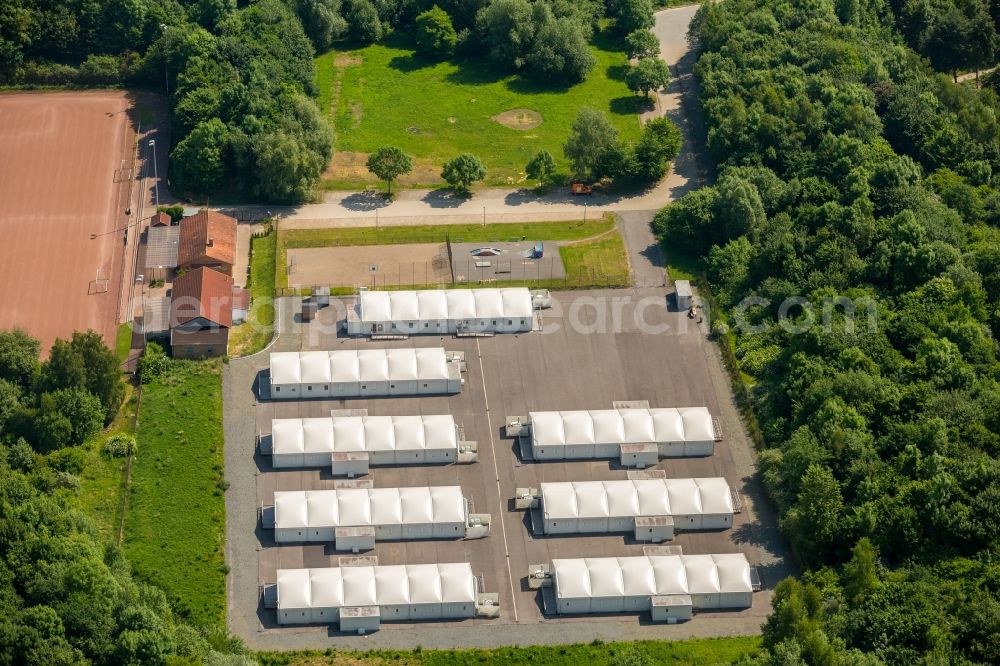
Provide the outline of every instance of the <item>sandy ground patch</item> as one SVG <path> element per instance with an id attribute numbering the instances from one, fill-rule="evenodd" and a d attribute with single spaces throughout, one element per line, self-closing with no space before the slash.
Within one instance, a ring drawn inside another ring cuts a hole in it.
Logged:
<path id="1" fill-rule="evenodd" d="M 348 151 L 338 151 L 333 154 L 331 161 L 323 175 L 323 180 L 361 182 L 375 185 L 382 183 L 369 172 L 366 165 L 369 153 Z M 396 180 L 402 185 L 419 184 L 432 184 L 441 182 L 440 171 L 440 166 L 433 164 L 430 160 L 419 158 L 414 158 L 412 171 Z"/>
<path id="2" fill-rule="evenodd" d="M 506 111 L 492 117 L 492 120 L 506 127 L 517 130 L 529 130 L 541 125 L 544 119 L 539 112 L 529 109 L 519 108 Z"/>
<path id="3" fill-rule="evenodd" d="M 324 285 L 337 287 L 401 285 L 440 284 L 451 283 L 451 273 L 445 243 L 427 243 L 422 244 L 358 246 L 289 249 L 287 253 L 289 270 L 288 281 L 289 286 L 305 287 L 315 285 Z"/>
<path id="4" fill-rule="evenodd" d="M 352 53 L 344 53 L 336 56 L 333 62 L 335 67 L 344 67 L 360 65 L 363 61 L 362 57 Z"/>

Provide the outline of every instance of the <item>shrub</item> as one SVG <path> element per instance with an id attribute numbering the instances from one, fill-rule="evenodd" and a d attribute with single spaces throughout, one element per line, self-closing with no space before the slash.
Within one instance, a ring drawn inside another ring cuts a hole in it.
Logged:
<path id="1" fill-rule="evenodd" d="M 111 457 L 116 458 L 122 458 L 133 455 L 137 452 L 137 443 L 135 437 L 127 433 L 116 433 L 107 439 L 104 446 L 104 452 Z"/>
<path id="2" fill-rule="evenodd" d="M 154 378 L 163 374 L 169 366 L 170 361 L 161 345 L 155 342 L 148 342 L 142 356 L 139 360 L 138 367 L 138 371 L 140 382 L 147 385 Z"/>

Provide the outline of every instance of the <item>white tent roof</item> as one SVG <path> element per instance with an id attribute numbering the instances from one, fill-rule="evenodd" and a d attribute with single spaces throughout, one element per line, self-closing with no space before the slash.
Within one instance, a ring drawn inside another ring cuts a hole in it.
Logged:
<path id="1" fill-rule="evenodd" d="M 277 570 L 278 609 L 331 608 L 355 606 L 445 603 L 474 603 L 476 596 L 476 581 L 469 563 L 446 563 L 386 566 Z"/>
<path id="2" fill-rule="evenodd" d="M 449 378 L 446 356 L 443 348 L 342 350 L 313 352 L 275 352 L 270 355 L 270 382 L 276 385 L 299 384 L 339 383 L 344 382 L 400 380 L 436 380 Z"/>
<path id="3" fill-rule="evenodd" d="M 465 523 L 465 502 L 460 486 L 429 487 L 318 490 L 306 491 L 275 492 L 274 503 L 275 526 L 279 528 L 348 527 L 409 524 Z"/>
<path id="4" fill-rule="evenodd" d="M 534 446 L 557 445 L 615 444 L 699 441 L 715 441 L 715 432 L 711 415 L 706 407 L 672 408 L 530 412 L 532 438 Z"/>
<path id="5" fill-rule="evenodd" d="M 689 479 L 660 479 L 541 483 L 543 512 L 546 519 L 568 519 L 572 518 L 722 514 L 732 514 L 734 509 L 728 483 L 722 478 L 693 478 Z"/>
<path id="6" fill-rule="evenodd" d="M 533 312 L 530 291 L 526 288 L 489 288 L 485 289 L 464 289 L 409 291 L 362 291 L 359 298 L 358 314 L 361 321 L 375 322 L 398 321 L 421 321 L 533 317 Z"/>
<path id="7" fill-rule="evenodd" d="M 452 415 L 424 415 L 420 416 L 375 416 L 272 419 L 272 453 L 276 455 L 308 453 L 336 453 L 399 450 L 429 450 L 458 449 L 458 431 Z"/>
<path id="8" fill-rule="evenodd" d="M 605 558 L 553 559 L 553 568 L 557 597 L 564 598 L 635 596 L 652 596 L 676 594 L 699 594 L 751 592 L 750 567 L 744 553 L 731 554 L 652 556 Z"/>

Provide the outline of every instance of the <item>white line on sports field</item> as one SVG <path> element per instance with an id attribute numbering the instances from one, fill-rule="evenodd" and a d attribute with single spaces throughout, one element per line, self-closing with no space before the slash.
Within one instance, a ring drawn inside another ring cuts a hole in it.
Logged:
<path id="1" fill-rule="evenodd" d="M 500 522 L 505 554 L 505 559 L 508 572 L 508 577 L 511 593 L 513 616 L 514 622 L 517 622 L 516 596 L 510 562 L 509 546 L 507 541 L 504 517 L 505 513 L 504 509 L 505 503 L 500 486 L 498 466 L 495 453 L 495 444 L 488 399 L 488 394 L 485 381 L 485 375 L 479 339 L 477 337 L 476 342 L 477 353 L 480 369 L 482 386 L 484 391 L 484 399 L 486 410 L 486 414 L 490 436 L 491 453 L 495 474 L 496 486 L 500 508 Z"/>

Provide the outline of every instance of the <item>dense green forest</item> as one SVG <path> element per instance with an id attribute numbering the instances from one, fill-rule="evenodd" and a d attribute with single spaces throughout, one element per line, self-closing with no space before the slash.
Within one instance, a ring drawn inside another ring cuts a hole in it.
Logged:
<path id="1" fill-rule="evenodd" d="M 696 70 L 707 127 L 707 145 L 719 179 L 662 210 L 653 224 L 666 241 L 703 258 L 712 292 L 727 316 L 714 322 L 715 332 L 732 343 L 740 368 L 752 383 L 752 406 L 764 439 L 759 461 L 766 487 L 780 512 L 780 527 L 805 569 L 801 578 L 779 584 L 764 635 L 767 650 L 754 664 L 936 664 L 997 663 L 1000 647 L 1000 460 L 1000 366 L 997 362 L 1000 304 L 1000 101 L 994 93 L 934 72 L 911 48 L 905 17 L 877 0 L 725 0 L 702 7 L 692 28 L 699 52 Z"/>
<path id="2" fill-rule="evenodd" d="M 0 665 L 65 666 L 81 664 L 242 664 L 255 663 L 240 642 L 229 638 L 221 627 L 192 627 L 175 614 L 163 591 L 134 578 L 121 548 L 102 539 L 91 520 L 77 507 L 82 475 L 90 454 L 84 447 L 116 413 L 124 394 L 117 356 L 105 346 L 97 332 L 77 333 L 68 341 L 56 340 L 45 363 L 39 363 L 39 342 L 22 331 L 0 331 Z M 122 456 L 130 444 L 118 436 L 109 439 L 102 455 Z"/>
<path id="3" fill-rule="evenodd" d="M 649 0 L 261 0 L 252 3 L 230 0 L 9 0 L 0 4 L 0 84 L 20 85 L 139 86 L 168 91 L 172 148 L 170 158 L 171 186 L 178 194 L 203 198 L 210 195 L 280 202 L 305 201 L 329 162 L 334 143 L 333 132 L 315 104 L 313 58 L 339 39 L 355 45 L 376 42 L 396 30 L 426 57 L 481 58 L 500 71 L 517 72 L 558 88 L 584 80 L 596 63 L 588 44 L 601 20 L 607 18 L 619 38 L 653 25 L 653 6 Z"/>

